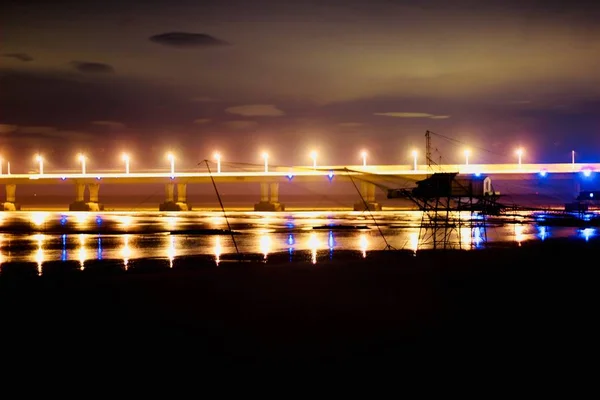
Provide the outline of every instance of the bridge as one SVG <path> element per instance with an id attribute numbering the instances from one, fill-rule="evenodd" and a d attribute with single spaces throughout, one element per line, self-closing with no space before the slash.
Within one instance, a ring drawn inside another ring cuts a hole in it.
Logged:
<path id="1" fill-rule="evenodd" d="M 75 201 L 68 206 L 70 211 L 98 211 L 102 209 L 99 196 L 100 185 L 165 184 L 165 201 L 158 206 L 160 211 L 183 211 L 191 209 L 187 202 L 187 184 L 228 183 L 260 183 L 261 190 L 260 201 L 253 206 L 256 211 L 280 211 L 285 208 L 279 201 L 279 185 L 283 183 L 296 182 L 321 182 L 325 179 L 332 180 L 352 180 L 360 187 L 361 201 L 354 204 L 354 210 L 381 210 L 381 205 L 376 201 L 375 194 L 378 179 L 386 179 L 395 178 L 413 182 L 424 179 L 433 172 L 457 172 L 461 174 L 489 176 L 493 179 L 510 180 L 528 180 L 545 178 L 578 180 L 580 176 L 589 178 L 595 173 L 600 171 L 600 163 L 555 163 L 551 164 L 454 164 L 429 166 L 425 165 L 374 165 L 324 166 L 314 167 L 300 166 L 260 168 L 250 168 L 246 171 L 225 171 L 211 172 L 206 171 L 134 172 L 101 172 L 64 172 L 13 174 L 0 174 L 0 184 L 5 184 L 6 196 L 2 209 L 6 211 L 14 211 L 20 209 L 16 200 L 16 185 L 61 185 L 75 189 Z M 87 187 L 89 194 L 89 200 L 84 199 Z"/>

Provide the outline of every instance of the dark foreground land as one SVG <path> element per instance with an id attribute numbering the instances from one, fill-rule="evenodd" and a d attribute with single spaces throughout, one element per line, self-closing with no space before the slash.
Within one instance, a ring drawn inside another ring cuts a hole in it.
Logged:
<path id="1" fill-rule="evenodd" d="M 47 264 L 41 277 L 36 274 L 35 266 L 3 264 L 0 286 L 3 362 L 13 359 L 27 364 L 59 360 L 83 367 L 104 365 L 108 368 L 137 365 L 165 368 L 184 362 L 196 366 L 258 365 L 273 366 L 297 365 L 394 366 L 418 361 L 429 364 L 491 366 L 508 360 L 513 366 L 526 362 L 539 366 L 565 362 L 580 364 L 580 358 L 594 360 L 598 355 L 598 251 L 600 243 L 546 242 L 516 248 L 466 252 L 392 252 L 370 253 L 365 261 L 357 255 L 327 260 L 327 254 L 315 266 L 307 262 L 289 262 L 286 255 L 276 256 L 266 263 L 222 263 L 218 268 L 201 259 L 176 260 L 172 270 L 162 261 L 131 262 L 127 273 L 108 261 L 87 266 L 84 272 L 67 263 Z"/>

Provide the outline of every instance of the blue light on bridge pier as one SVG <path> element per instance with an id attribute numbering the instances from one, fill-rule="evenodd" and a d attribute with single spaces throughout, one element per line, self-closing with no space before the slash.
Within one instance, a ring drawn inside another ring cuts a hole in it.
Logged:
<path id="1" fill-rule="evenodd" d="M 474 173 L 475 177 L 480 177 L 481 175 L 481 173 L 480 172 L 476 172 Z"/>
<path id="2" fill-rule="evenodd" d="M 66 215 L 62 215 L 60 219 L 60 222 L 61 226 L 65 226 L 67 223 L 67 217 Z"/>
<path id="3" fill-rule="evenodd" d="M 540 176 L 542 177 L 546 177 L 548 173 L 548 171 L 544 169 L 545 170 L 541 170 L 539 173 Z"/>
<path id="4" fill-rule="evenodd" d="M 291 181 L 293 177 L 293 174 L 289 173 L 287 176 L 288 180 L 290 180 Z"/>
<path id="5" fill-rule="evenodd" d="M 288 237 L 288 241 L 287 241 L 290 246 L 294 245 L 294 239 L 292 234 L 289 234 Z"/>
<path id="6" fill-rule="evenodd" d="M 585 177 L 589 177 L 587 178 L 591 177 L 593 171 L 591 169 L 587 168 L 581 171 L 584 176 Z"/>
<path id="7" fill-rule="evenodd" d="M 97 216 L 96 220 L 96 224 L 99 226 L 101 225 L 103 221 L 101 216 Z"/>
<path id="8" fill-rule="evenodd" d="M 61 176 L 61 180 L 65 181 L 67 179 L 64 175 L 62 178 Z"/>
<path id="9" fill-rule="evenodd" d="M 331 181 L 333 179 L 334 175 L 333 171 L 330 171 L 328 175 L 329 180 Z"/>

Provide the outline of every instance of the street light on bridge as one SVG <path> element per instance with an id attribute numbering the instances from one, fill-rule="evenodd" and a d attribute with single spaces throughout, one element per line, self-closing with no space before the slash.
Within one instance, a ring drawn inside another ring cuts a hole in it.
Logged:
<path id="1" fill-rule="evenodd" d="M 3 162 L 5 161 L 1 156 L 0 158 L 0 175 L 3 175 Z M 6 171 L 7 175 L 9 175 L 11 174 L 10 167 L 10 163 L 11 162 L 7 161 L 7 167 Z"/>
<path id="2" fill-rule="evenodd" d="M 313 150 L 312 152 L 311 150 L 310 156 L 313 161 L 313 169 L 316 170 L 317 166 L 317 152 Z"/>
<path id="3" fill-rule="evenodd" d="M 217 166 L 217 173 L 221 173 L 221 156 L 219 152 L 215 152 L 214 155 L 215 160 L 216 158 Z"/>
<path id="4" fill-rule="evenodd" d="M 472 152 L 468 149 L 466 149 L 465 151 L 464 149 L 465 161 L 465 165 L 469 166 L 469 157 L 471 153 Z"/>
<path id="5" fill-rule="evenodd" d="M 263 160 L 264 158 L 264 172 L 267 173 L 268 171 L 268 160 L 269 156 L 267 152 L 263 152 L 262 155 Z"/>
<path id="6" fill-rule="evenodd" d="M 367 153 L 366 151 L 362 151 L 361 154 L 362 159 L 363 163 L 363 167 L 366 167 L 367 165 Z"/>
<path id="7" fill-rule="evenodd" d="M 174 176 L 175 170 L 175 159 L 174 155 L 170 152 L 167 154 L 167 158 L 170 162 L 171 176 Z"/>
<path id="8" fill-rule="evenodd" d="M 122 159 L 125 163 L 125 173 L 128 174 L 130 173 L 130 158 L 128 154 L 127 153 L 123 153 L 122 155 Z"/>
<path id="9" fill-rule="evenodd" d="M 417 160 L 418 152 L 415 150 L 412 151 L 413 161 L 413 168 L 416 172 L 417 168 Z"/>
<path id="10" fill-rule="evenodd" d="M 35 157 L 35 159 L 39 164 L 39 174 L 42 175 L 43 175 L 43 164 L 44 160 L 42 156 L 39 154 L 38 153 Z"/>
<path id="11" fill-rule="evenodd" d="M 520 168 L 522 165 L 522 155 L 524 154 L 524 150 L 522 148 L 518 148 L 520 149 L 517 149 L 516 153 L 518 157 L 518 164 Z"/>
<path id="12" fill-rule="evenodd" d="M 87 174 L 86 173 L 86 159 L 85 155 L 80 153 L 78 156 L 78 160 L 81 162 L 82 174 L 83 175 Z"/>

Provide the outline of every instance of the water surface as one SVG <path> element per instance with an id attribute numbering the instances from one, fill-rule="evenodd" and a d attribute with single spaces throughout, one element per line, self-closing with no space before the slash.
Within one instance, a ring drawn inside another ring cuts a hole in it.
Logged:
<path id="1" fill-rule="evenodd" d="M 529 213 L 518 213 L 500 218 L 482 218 L 463 213 L 447 231 L 422 228 L 423 213 L 417 211 L 377 212 L 287 212 L 281 213 L 229 212 L 226 219 L 221 212 L 144 212 L 16 212 L 0 214 L 0 264 L 29 262 L 41 267 L 46 262 L 68 261 L 77 262 L 83 269 L 91 260 L 120 260 L 125 267 L 133 260 L 148 259 L 160 259 L 172 265 L 179 257 L 206 256 L 217 264 L 228 255 L 239 253 L 260 255 L 265 259 L 279 253 L 304 254 L 315 264 L 324 253 L 331 258 L 338 252 L 355 252 L 362 257 L 368 257 L 369 252 L 387 248 L 417 250 L 443 246 L 443 236 L 447 235 L 446 245 L 451 248 L 478 249 L 493 245 L 518 244 L 528 241 L 542 241 L 548 238 L 572 238 L 576 240 L 588 240 L 597 233 L 595 228 L 556 227 L 540 226 L 540 219 Z M 230 228 L 234 236 L 228 234 Z"/>

